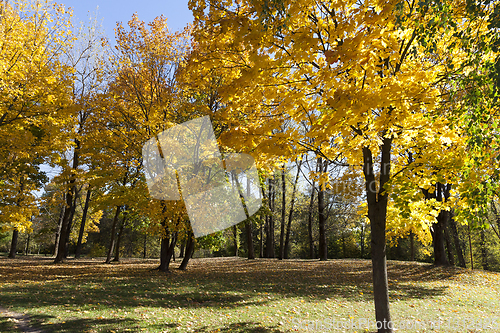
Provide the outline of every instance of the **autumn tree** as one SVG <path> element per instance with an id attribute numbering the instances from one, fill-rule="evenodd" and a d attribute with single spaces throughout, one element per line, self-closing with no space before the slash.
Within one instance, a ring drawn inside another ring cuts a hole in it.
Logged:
<path id="1" fill-rule="evenodd" d="M 357 167 L 364 175 L 367 211 L 370 222 L 375 310 L 377 323 L 391 322 L 386 264 L 386 235 L 388 203 L 393 176 L 408 168 L 407 163 L 399 163 L 396 156 L 410 148 L 423 152 L 421 158 L 437 162 L 434 168 L 446 170 L 449 160 L 438 160 L 422 147 L 430 141 L 436 151 L 448 145 L 441 137 L 455 138 L 459 136 L 442 108 L 441 82 L 450 67 L 462 68 L 464 53 L 454 42 L 458 40 L 449 28 L 469 22 L 463 14 L 464 2 L 446 2 L 455 24 L 449 26 L 450 18 L 429 5 L 415 2 L 356 2 L 272 1 L 268 2 L 199 0 L 191 0 L 190 5 L 196 20 L 194 36 L 201 49 L 198 68 L 220 68 L 238 74 L 224 86 L 224 100 L 227 104 L 227 118 L 248 120 L 245 124 L 229 128 L 223 137 L 236 149 L 269 153 L 269 147 L 274 147 L 273 154 L 287 157 L 296 154 L 292 147 L 304 147 L 314 138 L 313 147 L 323 162 L 335 161 L 340 154 L 349 164 Z M 308 123 L 309 129 L 301 132 L 298 126 L 292 126 L 284 133 L 274 133 L 287 120 L 295 124 Z M 381 327 L 378 332 L 393 332 L 392 327 Z M 425 31 L 433 28 L 432 41 Z"/>
<path id="2" fill-rule="evenodd" d="M 188 113 L 185 93 L 178 82 L 177 75 L 182 63 L 185 59 L 188 46 L 187 32 L 170 32 L 167 26 L 167 20 L 162 15 L 147 25 L 134 14 L 128 24 L 128 31 L 120 23 L 117 27 L 115 52 L 110 55 L 109 59 L 111 79 L 108 86 L 100 116 L 105 122 L 101 139 L 96 139 L 109 146 L 107 142 L 118 141 L 127 154 L 118 159 L 123 160 L 135 160 L 134 170 L 141 171 L 136 176 L 134 188 L 144 190 L 148 196 L 143 170 L 142 148 L 145 143 L 170 127 L 196 117 L 196 113 Z M 159 202 L 155 199 L 150 198 L 142 203 L 152 211 L 149 215 L 156 224 L 148 227 L 162 237 L 160 270 L 168 272 L 168 266 L 176 244 L 179 232 L 186 227 L 181 203 Z M 112 159 L 120 155 L 120 149 L 115 149 L 114 153 L 107 157 Z M 130 199 L 136 198 L 136 194 L 129 191 Z"/>
<path id="3" fill-rule="evenodd" d="M 105 79 L 104 65 L 105 61 L 105 50 L 102 45 L 102 33 L 95 17 L 86 24 L 82 23 L 75 35 L 76 40 L 70 49 L 65 54 L 66 61 L 73 70 L 73 81 L 71 93 L 71 115 L 72 125 L 64 134 L 65 144 L 58 152 L 65 157 L 60 159 L 58 165 L 63 169 L 56 179 L 66 188 L 65 197 L 66 203 L 61 221 L 59 241 L 57 245 L 55 263 L 61 262 L 67 255 L 69 238 L 72 230 L 74 214 L 78 198 L 84 185 L 93 177 L 91 172 L 85 172 L 83 165 L 92 166 L 91 146 L 89 148 L 88 137 L 94 129 L 88 126 L 91 124 L 90 118 L 96 116 L 96 108 L 100 107 L 98 96 L 102 93 Z"/>
<path id="4" fill-rule="evenodd" d="M 6 195 L 4 199 L 15 204 L 8 204 L 1 210 L 14 232 L 14 241 L 19 230 L 30 230 L 32 214 L 37 210 L 31 191 L 38 189 L 43 185 L 44 174 L 38 168 L 43 162 L 54 162 L 55 155 L 53 149 L 61 145 L 61 138 L 59 134 L 71 121 L 69 118 L 70 88 L 72 80 L 71 69 L 62 59 L 64 52 L 71 44 L 73 38 L 70 29 L 69 12 L 62 6 L 46 1 L 35 2 L 13 1 L 2 2 L 0 22 L 0 92 L 0 176 L 8 181 L 3 184 L 11 188 L 2 192 Z M 13 242 L 12 255 L 15 254 L 15 242 Z"/>

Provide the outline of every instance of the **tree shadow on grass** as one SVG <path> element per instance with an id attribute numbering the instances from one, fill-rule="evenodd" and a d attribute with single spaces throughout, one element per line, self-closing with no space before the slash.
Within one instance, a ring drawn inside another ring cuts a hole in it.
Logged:
<path id="1" fill-rule="evenodd" d="M 279 298 L 285 299 L 298 298 L 311 302 L 335 298 L 341 298 L 356 302 L 373 302 L 371 261 L 365 260 L 331 260 L 324 262 L 313 260 L 275 260 L 269 259 L 247 260 L 239 258 L 229 259 L 193 260 L 186 272 L 173 269 L 169 276 L 150 269 L 158 264 L 154 261 L 124 263 L 107 265 L 87 259 L 69 262 L 62 265 L 53 265 L 46 260 L 36 261 L 9 261 L 0 258 L 0 273 L 10 284 L 6 286 L 0 285 L 1 305 L 24 309 L 38 309 L 47 306 L 64 306 L 69 311 L 103 309 L 119 309 L 128 310 L 140 307 L 185 308 L 234 308 L 265 305 Z M 436 286 L 425 282 L 441 281 L 452 278 L 465 270 L 449 267 L 437 267 L 427 264 L 399 262 L 388 262 L 391 299 L 405 300 L 438 297 L 445 295 L 448 287 L 442 285 Z M 88 318 L 70 320 L 60 324 L 42 325 L 44 331 L 48 328 L 55 332 L 71 332 L 74 327 L 80 329 L 97 325 L 136 325 L 134 319 L 98 319 Z M 264 327 L 250 321 L 239 328 L 238 323 L 220 329 L 221 331 L 262 332 L 280 332 L 278 328 Z M 35 315 L 34 318 L 45 324 L 49 319 Z M 198 332 L 212 332 L 213 328 L 206 327 Z M 179 264 L 172 263 L 172 269 Z"/>
<path id="2" fill-rule="evenodd" d="M 4 317 L 0 317 L 0 332 L 5 333 L 18 333 L 19 331 L 18 329 L 17 331 L 15 324 L 8 318 Z"/>
<path id="3" fill-rule="evenodd" d="M 65 333 L 96 332 L 93 328 L 97 326 L 101 328 L 104 327 L 108 330 L 116 329 L 121 332 L 124 328 L 132 327 L 138 329 L 132 329 L 132 331 L 139 331 L 139 326 L 137 325 L 137 321 L 130 319 L 117 319 L 81 318 L 67 319 L 63 322 L 53 323 L 54 324 L 47 323 L 48 320 L 54 317 L 41 315 L 33 315 L 31 318 L 31 323 L 33 327 L 41 330 L 45 333 Z"/>
<path id="4" fill-rule="evenodd" d="M 276 333 L 293 332 L 290 330 L 283 330 L 276 327 L 278 326 L 267 326 L 267 327 L 255 322 L 240 322 L 238 323 L 234 323 L 222 326 L 212 327 L 202 327 L 196 328 L 196 332 L 202 333 L 221 332 L 229 332 L 242 333 L 246 332 L 255 333 Z"/>

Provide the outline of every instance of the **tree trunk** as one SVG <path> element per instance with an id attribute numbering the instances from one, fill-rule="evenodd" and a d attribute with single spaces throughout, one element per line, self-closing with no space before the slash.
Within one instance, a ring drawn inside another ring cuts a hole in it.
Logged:
<path id="1" fill-rule="evenodd" d="M 125 213 L 122 220 L 122 223 L 121 223 L 118 235 L 115 248 L 115 256 L 113 260 L 115 262 L 119 262 L 120 260 L 120 253 L 121 239 L 123 235 L 123 231 L 125 227 L 128 215 L 129 214 Z"/>
<path id="2" fill-rule="evenodd" d="M 365 246 L 365 227 L 362 223 L 361 227 L 360 238 L 360 246 L 361 250 L 360 257 L 363 258 L 364 258 Z"/>
<path id="3" fill-rule="evenodd" d="M 31 235 L 30 232 L 27 236 L 26 244 L 25 249 L 25 255 L 27 256 L 30 252 L 30 245 Z"/>
<path id="4" fill-rule="evenodd" d="M 269 205 L 270 213 L 268 216 L 268 221 L 266 231 L 266 258 L 274 258 L 275 256 L 274 243 L 275 245 L 274 238 L 274 221 L 273 217 L 274 209 L 274 200 L 275 196 L 274 183 L 273 179 L 269 178 L 268 182 L 269 186 L 268 193 Z"/>
<path id="5" fill-rule="evenodd" d="M 80 258 L 81 254 L 83 236 L 84 234 L 87 216 L 90 201 L 91 195 L 91 191 L 90 187 L 89 187 L 86 194 L 86 198 L 83 211 L 81 224 L 76 248 L 75 253 L 75 258 Z"/>
<path id="6" fill-rule="evenodd" d="M 259 232 L 259 257 L 262 258 L 264 257 L 264 243 L 263 239 L 264 235 L 263 228 L 265 221 L 264 223 L 261 219 L 260 221 Z"/>
<path id="7" fill-rule="evenodd" d="M 69 248 L 71 231 L 73 226 L 74 216 L 75 213 L 77 200 L 79 196 L 79 192 L 77 188 L 76 190 L 74 198 L 70 216 L 68 229 L 66 233 L 65 240 L 66 246 L 66 250 L 64 254 L 64 259 L 66 259 L 69 255 Z"/>
<path id="8" fill-rule="evenodd" d="M 64 203 L 61 205 L 61 209 L 59 218 L 56 231 L 55 245 L 54 250 L 54 256 L 57 256 L 60 239 L 62 225 L 64 217 L 64 215 L 66 207 L 66 203 Z M 63 194 L 63 201 L 65 198 L 65 194 Z"/>
<path id="9" fill-rule="evenodd" d="M 458 263 L 460 267 L 466 268 L 466 264 L 461 244 L 457 228 L 456 222 L 453 217 L 453 212 L 450 212 L 450 217 L 449 224 L 454 242 L 456 252 L 458 260 Z"/>
<path id="10" fill-rule="evenodd" d="M 368 210 L 368 216 L 370 221 L 371 231 L 371 250 L 373 277 L 373 287 L 375 308 L 376 320 L 381 326 L 378 330 L 379 333 L 393 333 L 393 327 L 387 323 L 392 323 L 390 314 L 386 257 L 386 224 L 388 195 L 384 189 L 384 185 L 389 181 L 391 164 L 391 154 L 392 138 L 383 137 L 381 152 L 380 177 L 378 190 L 374 172 L 372 153 L 369 147 L 363 147 L 363 169 L 365 180 Z"/>
<path id="11" fill-rule="evenodd" d="M 283 259 L 285 255 L 285 246 L 284 242 L 285 238 L 285 233 L 286 205 L 286 185 L 285 164 L 283 164 L 282 169 L 281 176 L 282 190 L 281 188 L 282 196 L 281 218 L 280 235 L 280 245 L 279 260 Z"/>
<path id="12" fill-rule="evenodd" d="M 233 174 L 234 179 L 236 183 L 240 198 L 240 200 L 243 206 L 246 217 L 245 226 L 245 231 L 247 246 L 247 259 L 255 259 L 253 244 L 253 239 L 252 224 L 246 203 L 244 199 L 243 190 L 239 181 L 237 175 Z M 247 176 L 247 197 L 251 196 L 250 186 L 251 186 L 250 180 Z"/>
<path id="13" fill-rule="evenodd" d="M 468 233 L 469 249 L 471 265 L 471 269 L 473 270 L 474 268 L 473 251 L 471 237 L 470 223 L 469 222 L 467 226 L 468 228 Z"/>
<path id="14" fill-rule="evenodd" d="M 19 232 L 17 228 L 16 227 L 13 231 L 13 233 L 11 243 L 10 252 L 8 258 L 14 259 L 16 257 L 17 251 L 18 238 Z"/>
<path id="15" fill-rule="evenodd" d="M 308 227 L 309 247 L 309 253 L 310 259 L 315 259 L 314 247 L 313 230 L 312 225 L 313 217 L 312 215 L 314 203 L 315 186 L 315 182 L 313 181 L 312 185 L 310 203 L 309 202 L 308 219 Z"/>
<path id="16" fill-rule="evenodd" d="M 293 185 L 292 194 L 289 213 L 285 239 L 285 251 L 284 258 L 287 259 L 289 258 L 290 250 L 290 238 L 291 226 L 294 210 L 294 206 L 296 194 L 297 185 L 299 176 L 300 174 L 300 170 L 302 162 L 302 160 L 300 160 L 297 166 L 297 172 Z"/>
<path id="17" fill-rule="evenodd" d="M 160 253 L 160 264 L 158 268 L 157 269 L 163 272 L 166 272 L 167 268 L 167 261 L 166 261 L 170 239 L 170 238 L 167 232 L 167 236 L 166 234 L 165 237 L 161 238 Z"/>
<path id="18" fill-rule="evenodd" d="M 433 224 L 433 231 L 431 231 L 432 236 L 433 240 L 434 254 L 434 265 L 439 266 L 445 266 L 450 265 L 446 253 L 445 248 L 444 225 L 445 214 L 442 210 L 437 217 L 437 223 Z"/>
<path id="19" fill-rule="evenodd" d="M 185 245 L 185 241 L 186 240 L 182 241 L 180 245 L 180 249 L 179 258 L 183 258 L 184 257 Z"/>
<path id="20" fill-rule="evenodd" d="M 444 231 L 445 223 L 446 216 L 444 211 L 440 211 L 436 219 L 436 222 L 432 224 L 432 226 L 430 230 L 433 242 L 434 256 L 434 265 L 439 266 L 443 266 L 450 265 L 446 256 Z M 423 190 L 424 195 L 427 200 L 431 199 L 435 199 L 439 202 L 443 202 L 443 194 L 444 186 L 439 182 L 435 184 L 434 192 L 430 192 L 427 190 Z"/>
<path id="21" fill-rule="evenodd" d="M 267 251 L 265 251 L 264 242 L 264 233 L 267 233 L 268 216 L 267 213 L 264 217 L 264 220 L 260 219 L 259 234 L 259 238 L 260 236 L 259 243 L 259 257 L 262 258 L 266 257 L 266 255 Z M 262 195 L 263 202 L 267 200 L 269 202 L 266 198 L 266 192 L 264 188 L 264 186 L 260 186 Z"/>
<path id="22" fill-rule="evenodd" d="M 113 220 L 111 233 L 110 242 L 107 255 L 107 259 L 106 259 L 105 263 L 108 264 L 111 262 L 111 257 L 114 249 L 115 243 L 116 226 L 121 209 L 121 206 L 116 206 L 116 210 L 115 215 Z"/>
<path id="23" fill-rule="evenodd" d="M 238 230 L 236 225 L 234 225 L 233 228 L 234 247 L 234 256 L 238 257 L 238 245 L 239 247 L 238 240 Z"/>
<path id="24" fill-rule="evenodd" d="M 162 272 L 169 272 L 169 265 L 174 252 L 177 239 L 177 233 L 173 233 L 171 240 L 168 233 L 166 237 L 162 239 L 161 244 L 160 266 L 157 268 Z"/>
<path id="25" fill-rule="evenodd" d="M 414 235 L 413 231 L 410 231 L 410 261 L 415 261 L 415 252 Z"/>
<path id="26" fill-rule="evenodd" d="M 147 233 L 144 234 L 143 249 L 143 259 L 146 259 L 147 257 Z"/>
<path id="27" fill-rule="evenodd" d="M 248 246 L 247 252 L 248 256 L 246 257 L 249 259 L 255 259 L 254 247 L 253 238 L 253 230 L 252 221 L 250 218 L 247 207 L 245 205 L 245 210 L 247 217 L 246 226 L 245 224 L 247 239 L 247 248 Z M 247 197 L 251 197 L 251 182 L 249 177 L 247 177 Z"/>
<path id="28" fill-rule="evenodd" d="M 481 250 L 482 264 L 483 270 L 489 270 L 488 260 L 487 255 L 487 250 L 486 243 L 485 232 L 484 228 L 482 228 L 480 234 L 481 240 L 480 242 Z"/>
<path id="29" fill-rule="evenodd" d="M 250 259 L 255 259 L 254 248 L 253 239 L 252 222 L 249 218 L 245 223 L 246 234 L 247 248 L 247 258 Z"/>
<path id="30" fill-rule="evenodd" d="M 325 188 L 326 184 L 319 183 L 318 190 L 318 210 L 319 220 L 318 218 L 319 226 L 319 255 L 320 261 L 327 261 L 327 254 L 326 231 L 325 229 L 326 225 L 325 202 L 324 200 Z M 326 171 L 326 162 L 323 162 L 322 158 L 318 158 L 319 170 L 320 174 Z"/>
<path id="31" fill-rule="evenodd" d="M 444 228 L 444 232 L 446 247 L 448 258 L 450 265 L 454 266 L 455 264 L 455 260 L 452 249 L 452 245 L 449 232 L 449 228 L 448 224 L 447 222 L 445 226 Z M 450 214 L 448 210 L 444 213 L 446 214 L 446 220 L 444 221 L 449 222 L 450 218 Z"/>
<path id="32" fill-rule="evenodd" d="M 63 222 L 62 220 L 61 231 L 59 237 L 59 241 L 58 245 L 56 259 L 55 257 L 54 263 L 58 263 L 62 262 L 65 257 L 67 246 L 66 240 L 66 236 L 69 231 L 72 207 L 74 192 L 75 188 L 73 185 L 71 190 L 66 193 L 66 207 L 64 211 Z"/>
<path id="33" fill-rule="evenodd" d="M 63 218 L 57 251 L 57 254 L 54 263 L 58 263 L 62 262 L 66 255 L 67 251 L 67 240 L 69 237 L 71 218 L 72 212 L 74 212 L 73 205 L 74 198 L 76 195 L 76 175 L 72 174 L 70 179 L 68 183 L 69 187 L 66 196 L 66 207 Z M 76 146 L 74 150 L 73 159 L 73 164 L 72 166 L 74 170 L 78 168 L 78 161 L 80 145 L 80 140 L 74 139 Z"/>
<path id="34" fill-rule="evenodd" d="M 188 263 L 194 252 L 194 246 L 195 242 L 193 238 L 192 232 L 190 232 L 188 236 L 186 248 L 186 252 L 182 262 L 178 269 L 181 270 L 185 270 L 187 267 Z"/>
<path id="35" fill-rule="evenodd" d="M 347 258 L 347 253 L 346 246 L 345 235 L 343 231 L 341 234 L 342 246 L 342 250 L 343 258 Z"/>

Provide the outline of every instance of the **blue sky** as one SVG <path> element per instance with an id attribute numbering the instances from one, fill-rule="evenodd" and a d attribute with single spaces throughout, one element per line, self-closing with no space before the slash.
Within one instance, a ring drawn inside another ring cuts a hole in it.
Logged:
<path id="1" fill-rule="evenodd" d="M 180 30 L 188 23 L 192 22 L 193 18 L 191 12 L 188 8 L 188 0 L 164 0 L 160 1 L 154 0 L 145 0 L 135 1 L 127 0 L 123 1 L 109 0 L 89 0 L 85 1 L 79 0 L 56 0 L 56 2 L 64 4 L 67 7 L 73 7 L 75 22 L 78 21 L 88 22 L 89 12 L 94 13 L 98 7 L 98 16 L 107 35 L 110 40 L 114 40 L 114 29 L 117 21 L 121 21 L 125 27 L 133 13 L 137 12 L 139 19 L 146 22 L 151 22 L 154 18 L 163 14 L 167 19 L 167 26 L 173 31 Z"/>

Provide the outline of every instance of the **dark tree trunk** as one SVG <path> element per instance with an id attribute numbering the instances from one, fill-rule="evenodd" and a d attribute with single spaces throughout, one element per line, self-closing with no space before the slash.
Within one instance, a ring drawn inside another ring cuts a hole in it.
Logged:
<path id="1" fill-rule="evenodd" d="M 121 223 L 118 235 L 115 248 L 115 256 L 113 260 L 115 262 L 119 262 L 120 260 L 120 251 L 121 241 L 123 234 L 123 233 L 127 220 L 128 215 L 129 214 L 125 213 L 122 220 L 122 223 Z"/>
<path id="2" fill-rule="evenodd" d="M 179 258 L 183 258 L 184 257 L 185 245 L 185 241 L 186 240 L 182 241 L 180 245 L 180 249 Z"/>
<path id="3" fill-rule="evenodd" d="M 370 221 L 371 231 L 371 250 L 373 277 L 373 286 L 376 320 L 378 323 L 387 323 L 391 322 L 389 303 L 386 257 L 386 223 L 388 196 L 384 189 L 384 185 L 389 181 L 391 164 L 391 154 L 392 138 L 384 137 L 381 148 L 380 180 L 377 190 L 377 183 L 374 172 L 372 153 L 369 147 L 363 147 L 363 169 L 365 180 L 368 209 L 368 216 Z M 389 325 L 383 326 L 377 331 L 380 333 L 392 333 L 393 329 Z"/>
<path id="4" fill-rule="evenodd" d="M 28 256 L 26 255 L 30 254 L 30 246 L 31 234 L 28 234 L 27 237 L 25 249 L 25 255 Z"/>
<path id="5" fill-rule="evenodd" d="M 445 229 L 446 217 L 445 211 L 440 211 L 437 217 L 436 222 L 432 225 L 431 229 L 431 233 L 433 241 L 434 257 L 434 265 L 439 266 L 445 266 L 449 265 L 448 259 L 446 255 L 445 244 L 445 237 L 444 233 Z M 439 202 L 443 202 L 443 191 L 445 187 L 440 183 L 436 183 L 433 193 L 427 190 L 423 190 L 424 195 L 427 200 L 431 199 L 435 199 Z"/>
<path id="6" fill-rule="evenodd" d="M 54 256 L 57 256 L 60 239 L 62 225 L 64 217 L 64 215 L 66 207 L 66 203 L 64 202 L 61 206 L 60 217 L 59 215 L 58 223 L 56 231 L 55 245 L 54 250 Z M 65 194 L 63 194 L 63 201 L 65 198 Z"/>
<path id="7" fill-rule="evenodd" d="M 267 233 L 268 215 L 267 217 L 267 213 L 264 217 L 264 220 L 260 219 L 259 234 L 259 257 L 263 259 L 266 255 L 264 244 L 264 233 Z M 265 202 L 266 198 L 266 192 L 264 188 L 264 186 L 260 186 L 262 195 L 262 198 Z"/>
<path id="8" fill-rule="evenodd" d="M 431 231 L 432 236 L 433 240 L 434 254 L 434 265 L 439 266 L 445 266 L 450 265 L 446 254 L 445 247 L 445 238 L 444 234 L 445 220 L 446 216 L 442 210 L 437 217 L 437 223 L 433 224 L 433 231 Z"/>
<path id="9" fill-rule="evenodd" d="M 445 211 L 446 217 L 446 223 L 444 229 L 444 233 L 446 246 L 447 254 L 450 265 L 454 266 L 455 264 L 455 259 L 453 254 L 452 245 L 449 232 L 449 228 L 448 223 L 450 220 L 450 215 L 449 211 Z"/>
<path id="10" fill-rule="evenodd" d="M 484 228 L 482 228 L 480 233 L 481 241 L 480 239 L 481 252 L 482 264 L 483 270 L 489 270 L 488 260 L 487 255 L 487 248 L 486 243 L 485 232 Z"/>
<path id="11" fill-rule="evenodd" d="M 472 271 L 474 268 L 473 251 L 471 237 L 470 223 L 469 222 L 467 226 L 468 228 L 468 233 L 469 249 L 470 257 L 471 267 Z"/>
<path id="12" fill-rule="evenodd" d="M 185 270 L 187 267 L 188 263 L 194 252 L 194 248 L 195 242 L 193 238 L 192 231 L 188 236 L 186 248 L 186 252 L 182 262 L 178 269 L 181 270 Z"/>
<path id="13" fill-rule="evenodd" d="M 410 261 L 415 261 L 415 247 L 414 240 L 415 236 L 413 232 L 414 231 L 410 231 Z"/>
<path id="14" fill-rule="evenodd" d="M 162 239 L 161 244 L 160 266 L 158 268 L 160 271 L 165 272 L 169 272 L 169 265 L 171 261 L 174 252 L 177 239 L 177 233 L 173 233 L 171 238 L 167 235 L 166 237 Z"/>
<path id="15" fill-rule="evenodd" d="M 238 179 L 237 175 L 233 174 L 233 177 L 237 187 L 242 205 L 243 205 L 246 217 L 245 226 L 245 231 L 247 246 L 247 259 L 253 259 L 255 258 L 253 245 L 253 241 L 252 222 L 249 215 L 245 200 L 244 201 L 243 189 Z M 247 197 L 250 197 L 251 193 L 250 188 L 251 184 L 249 178 L 247 178 Z"/>
<path id="16" fill-rule="evenodd" d="M 17 228 L 16 227 L 13 231 L 10 250 L 8 258 L 12 258 L 13 259 L 16 257 L 17 251 L 18 238 L 19 232 Z"/>
<path id="17" fill-rule="evenodd" d="M 253 230 L 252 221 L 248 212 L 246 205 L 245 206 L 245 211 L 247 218 L 247 220 L 245 226 L 246 230 L 247 248 L 247 258 L 250 259 L 255 259 L 254 247 L 253 236 Z M 247 197 L 251 197 L 251 183 L 250 178 L 247 177 Z"/>
<path id="18" fill-rule="evenodd" d="M 365 226 L 363 225 L 361 225 L 360 240 L 360 252 L 361 250 L 360 257 L 363 258 L 364 258 L 365 253 Z"/>
<path id="19" fill-rule="evenodd" d="M 54 263 L 59 263 L 63 261 L 66 255 L 67 251 L 67 239 L 69 239 L 70 227 L 72 213 L 74 213 L 73 205 L 74 199 L 77 193 L 76 188 L 76 175 L 72 174 L 70 179 L 68 183 L 69 187 L 66 196 L 66 209 L 65 209 L 59 238 L 59 242 L 57 250 L 57 254 L 55 258 Z M 74 139 L 76 145 L 73 156 L 73 164 L 72 166 L 74 170 L 77 169 L 79 156 L 80 140 Z"/>
<path id="20" fill-rule="evenodd" d="M 259 257 L 262 258 L 264 257 L 264 240 L 263 242 L 264 232 L 263 233 L 264 226 L 263 228 L 265 221 L 264 223 L 261 219 L 260 221 L 259 232 Z"/>
<path id="21" fill-rule="evenodd" d="M 64 259 L 66 259 L 69 255 L 69 248 L 71 231 L 73 226 L 74 216 L 75 213 L 77 200 L 79 196 L 79 192 L 77 188 L 76 190 L 76 194 L 74 197 L 73 204 L 71 208 L 71 212 L 70 216 L 68 229 L 66 233 L 65 240 L 66 246 L 66 250 L 64 254 Z"/>
<path id="22" fill-rule="evenodd" d="M 69 232 L 70 223 L 72 208 L 73 199 L 75 192 L 74 193 L 75 188 L 73 185 L 71 190 L 66 194 L 66 207 L 64 211 L 63 222 L 62 220 L 61 231 L 59 237 L 59 241 L 58 245 L 56 259 L 55 257 L 54 263 L 59 263 L 63 261 L 65 257 L 67 246 L 66 240 L 66 236 Z"/>
<path id="23" fill-rule="evenodd" d="M 111 258 L 114 248 L 115 244 L 116 228 L 117 223 L 119 215 L 121 210 L 121 206 L 116 206 L 116 209 L 114 218 L 112 224 L 112 228 L 111 233 L 110 242 L 107 255 L 107 259 L 106 259 L 105 263 L 108 264 L 111 262 Z"/>
<path id="24" fill-rule="evenodd" d="M 245 223 L 246 236 L 247 246 L 247 258 L 250 259 L 255 259 L 254 248 L 253 239 L 252 222 L 249 218 Z"/>
<path id="25" fill-rule="evenodd" d="M 318 217 L 319 227 L 319 255 L 320 261 L 327 261 L 327 254 L 326 231 L 326 224 L 325 203 L 324 198 L 325 192 L 325 188 L 326 184 L 322 184 L 320 183 L 318 187 L 318 211 L 319 219 Z M 323 162 L 322 158 L 318 158 L 319 169 L 320 174 L 327 171 L 326 162 Z"/>
<path id="26" fill-rule="evenodd" d="M 266 231 L 266 258 L 275 258 L 275 253 L 274 244 L 275 246 L 274 237 L 274 221 L 273 217 L 274 209 L 274 200 L 275 196 L 274 183 L 273 179 L 269 178 L 269 187 L 268 194 L 270 213 L 268 216 L 268 221 Z"/>
<path id="27" fill-rule="evenodd" d="M 234 225 L 233 228 L 234 247 L 234 256 L 238 257 L 238 249 L 239 251 L 238 245 L 239 247 L 238 240 L 238 230 L 236 225 Z"/>
<path id="28" fill-rule="evenodd" d="M 169 235 L 168 234 L 164 236 L 166 237 L 161 238 L 160 253 L 160 264 L 158 268 L 157 269 L 161 271 L 166 272 L 167 270 L 167 261 L 166 261 L 170 239 Z"/>
<path id="29" fill-rule="evenodd" d="M 286 215 L 286 185 L 285 164 L 283 164 L 282 169 L 281 177 L 281 181 L 282 189 L 281 187 L 282 197 L 281 217 L 280 236 L 280 240 L 279 255 L 278 259 L 281 260 L 284 258 L 285 252 L 285 246 L 284 242 L 285 238 L 285 227 L 286 221 L 285 223 Z"/>
<path id="30" fill-rule="evenodd" d="M 314 203 L 315 187 L 315 182 L 313 181 L 312 185 L 311 194 L 308 213 L 308 228 L 309 248 L 309 253 L 310 259 L 315 259 L 314 247 L 313 230 L 312 225 L 313 219 L 313 215 L 312 215 Z"/>
<path id="31" fill-rule="evenodd" d="M 345 235 L 343 231 L 341 234 L 342 246 L 342 250 L 343 258 L 347 258 L 347 253 L 346 246 Z"/>
<path id="32" fill-rule="evenodd" d="M 84 234 L 87 216 L 90 201 L 91 195 L 91 191 L 90 186 L 86 194 L 86 198 L 83 211 L 81 224 L 76 248 L 75 253 L 75 258 L 80 258 L 81 254 L 83 236 Z"/>
<path id="33" fill-rule="evenodd" d="M 290 239 L 291 225 L 293 217 L 295 200 L 296 194 L 297 185 L 300 173 L 301 163 L 302 165 L 302 161 L 301 159 L 297 166 L 297 172 L 293 185 L 291 201 L 289 213 L 285 239 L 285 251 L 284 258 L 287 259 L 289 258 L 290 250 Z"/>
<path id="34" fill-rule="evenodd" d="M 458 232 L 456 222 L 453 217 L 453 213 L 451 211 L 449 223 L 454 243 L 459 265 L 461 267 L 466 268 L 466 264 Z"/>

